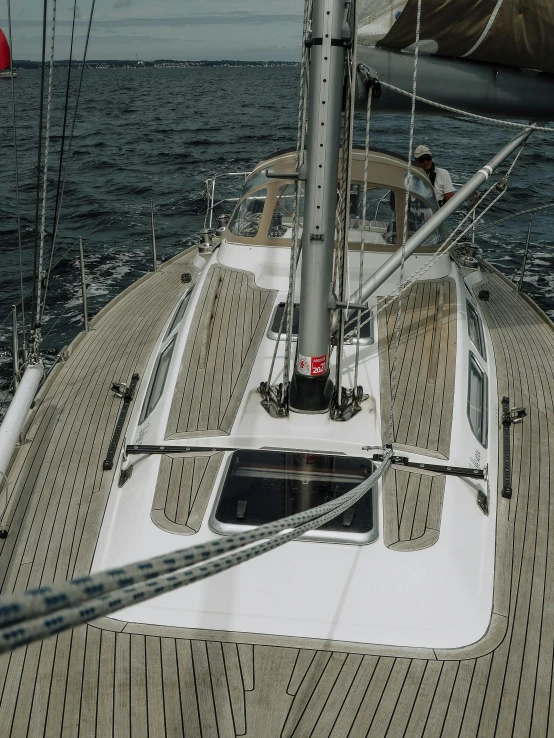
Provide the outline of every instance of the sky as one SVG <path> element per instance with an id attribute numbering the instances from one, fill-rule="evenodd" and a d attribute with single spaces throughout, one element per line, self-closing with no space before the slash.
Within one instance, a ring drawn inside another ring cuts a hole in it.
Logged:
<path id="1" fill-rule="evenodd" d="M 146 61 L 155 59 L 198 60 L 232 59 L 237 60 L 274 60 L 295 61 L 299 59 L 302 18 L 304 1 L 298 0 L 96 0 L 87 59 L 137 59 Z M 43 0 L 11 0 L 13 59 L 39 60 L 41 55 Z M 68 59 L 74 6 L 71 0 L 57 0 L 55 59 Z M 90 0 L 77 0 L 77 17 L 75 49 L 77 56 L 82 55 L 91 5 Z M 7 5 L 3 1 L 0 10 L 0 26 L 8 37 Z M 47 57 L 50 49 L 52 0 L 48 0 Z"/>

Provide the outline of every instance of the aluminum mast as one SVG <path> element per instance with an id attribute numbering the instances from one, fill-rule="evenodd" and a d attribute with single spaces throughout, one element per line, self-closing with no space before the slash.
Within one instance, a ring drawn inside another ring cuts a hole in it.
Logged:
<path id="1" fill-rule="evenodd" d="M 329 310 L 329 297 L 333 266 L 342 103 L 343 95 L 345 49 L 352 41 L 352 30 L 348 21 L 353 3 L 349 0 L 314 0 L 313 6 L 310 68 L 306 190 L 305 195 L 302 250 L 301 295 L 297 352 L 294 374 L 291 382 L 290 409 L 297 412 L 312 413 L 324 413 L 329 409 L 333 390 L 329 367 L 330 329 Z"/>

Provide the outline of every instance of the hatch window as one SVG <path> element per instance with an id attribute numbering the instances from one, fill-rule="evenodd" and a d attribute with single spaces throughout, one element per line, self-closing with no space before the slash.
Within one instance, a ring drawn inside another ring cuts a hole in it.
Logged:
<path id="1" fill-rule="evenodd" d="M 267 334 L 269 339 L 277 340 L 281 330 L 281 341 L 286 333 L 286 302 L 280 302 L 274 310 L 272 320 Z M 360 340 L 360 345 L 366 345 L 374 342 L 373 333 L 373 320 L 370 310 L 366 310 L 361 313 Z M 297 341 L 299 322 L 299 303 L 295 303 L 294 307 L 292 325 L 293 341 Z M 349 334 L 353 331 L 357 331 L 357 316 L 354 314 L 347 322 L 345 326 L 345 334 Z M 346 338 L 345 343 L 348 344 L 357 343 L 357 336 Z"/>
<path id="2" fill-rule="evenodd" d="M 175 344 L 176 337 L 174 337 L 161 353 L 157 360 L 146 396 L 146 400 L 142 409 L 138 425 L 142 424 L 155 408 L 163 392 Z"/>
<path id="3" fill-rule="evenodd" d="M 267 188 L 261 188 L 253 192 L 240 202 L 230 222 L 229 227 L 230 232 L 237 236 L 252 238 L 256 236 L 258 232 L 265 204 L 267 193 Z"/>
<path id="4" fill-rule="evenodd" d="M 266 173 L 270 173 L 270 174 L 274 172 L 274 166 L 269 166 L 271 167 L 266 167 L 257 172 L 253 173 L 246 181 L 244 185 L 241 197 L 256 188 L 269 182 L 270 180 L 266 175 Z"/>
<path id="5" fill-rule="evenodd" d="M 396 243 L 396 229 L 395 196 L 390 189 L 370 186 L 367 191 L 366 198 L 366 206 L 365 229 L 371 233 L 380 234 L 386 243 Z M 350 192 L 350 225 L 351 231 L 362 231 L 364 227 L 363 210 L 363 183 L 353 183 Z M 351 233 L 351 240 L 357 240 L 355 235 Z"/>
<path id="6" fill-rule="evenodd" d="M 375 468 L 369 459 L 363 458 L 296 452 L 256 450 L 234 451 L 229 460 L 227 471 L 209 524 L 217 532 L 226 533 L 264 524 L 312 508 L 339 497 L 368 478 Z M 302 536 L 314 540 L 350 543 L 369 543 L 377 537 L 375 491 L 371 490 L 346 511 L 316 530 Z"/>
<path id="7" fill-rule="evenodd" d="M 470 339 L 473 343 L 483 358 L 486 360 L 485 345 L 482 323 L 480 318 L 474 306 L 468 301 L 466 301 L 467 307 L 468 335 Z"/>
<path id="8" fill-rule="evenodd" d="M 487 376 L 478 364 L 474 355 L 471 351 L 469 354 L 469 374 L 468 397 L 468 404 L 467 409 L 469 421 L 473 432 L 480 443 L 485 447 L 487 446 Z"/>

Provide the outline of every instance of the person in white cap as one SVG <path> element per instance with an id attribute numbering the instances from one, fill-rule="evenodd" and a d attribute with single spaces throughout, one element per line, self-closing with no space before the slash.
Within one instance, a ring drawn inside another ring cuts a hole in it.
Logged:
<path id="1" fill-rule="evenodd" d="M 436 167 L 433 161 L 430 149 L 425 145 L 420 145 L 416 148 L 414 157 L 416 162 L 425 172 L 429 178 L 434 188 L 439 206 L 441 206 L 454 195 L 454 189 L 449 172 L 445 169 Z"/>

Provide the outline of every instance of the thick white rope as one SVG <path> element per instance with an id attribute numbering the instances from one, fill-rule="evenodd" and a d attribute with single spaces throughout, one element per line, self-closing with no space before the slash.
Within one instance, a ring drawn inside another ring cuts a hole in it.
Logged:
<path id="1" fill-rule="evenodd" d="M 317 507 L 256 528 L 134 564 L 9 596 L 0 597 L 0 649 L 0 653 L 80 624 L 203 579 L 272 550 L 333 519 L 353 505 L 370 490 L 390 466 L 392 451 L 385 448 L 383 462 L 366 480 L 338 498 Z"/>
<path id="2" fill-rule="evenodd" d="M 412 99 L 408 159 L 408 166 L 405 181 L 405 195 L 401 261 L 399 277 L 399 287 L 401 288 L 404 278 L 405 256 L 405 249 L 408 227 L 408 213 L 411 185 L 411 176 L 414 131 L 415 127 L 415 112 L 417 84 L 417 77 L 421 20 L 421 12 L 422 0 L 418 0 L 414 57 L 414 64 L 412 90 Z M 398 304 L 394 353 L 390 384 L 391 392 L 389 414 L 389 442 L 392 443 L 394 439 L 394 406 L 397 388 L 397 368 L 400 339 L 400 321 L 402 314 L 402 292 L 400 288 L 398 299 Z"/>
<path id="3" fill-rule="evenodd" d="M 43 274 L 44 243 L 45 237 L 46 223 L 47 186 L 50 132 L 52 97 L 52 91 L 54 60 L 56 22 L 56 0 L 53 0 L 52 11 L 52 28 L 50 61 L 47 106 L 47 115 L 45 139 L 45 149 L 43 179 L 42 206 L 39 259 L 37 278 L 37 290 L 36 315 L 37 331 L 35 337 L 35 345 L 34 350 L 38 349 L 39 338 L 40 334 L 41 310 L 41 285 Z"/>
<path id="4" fill-rule="evenodd" d="M 338 279 L 339 287 L 339 299 L 344 302 L 345 294 L 345 285 L 348 281 L 348 240 L 350 228 L 350 196 L 352 173 L 352 156 L 354 128 L 357 62 L 357 37 L 354 33 L 352 48 L 347 54 L 349 91 L 344 116 L 344 129 L 342 152 L 341 182 L 339 190 L 338 225 L 337 231 L 338 237 L 338 245 L 336 250 L 335 271 L 335 285 Z M 342 363 L 344 344 L 345 317 L 349 311 L 340 310 L 339 337 L 336 348 L 336 370 L 335 393 L 337 405 L 341 405 L 342 385 Z M 353 27 L 356 28 L 356 6 L 354 5 Z M 348 296 L 350 295 L 349 283 L 347 284 Z"/>
<path id="5" fill-rule="evenodd" d="M 427 104 L 449 112 L 485 123 L 502 127 L 508 127 L 527 130 L 532 127 L 534 131 L 541 131 L 554 134 L 554 127 L 542 126 L 525 124 L 496 119 L 470 112 L 450 106 L 416 95 L 415 99 L 419 102 Z M 407 97 L 413 98 L 413 94 L 380 79 L 379 83 L 383 86 Z"/>
<path id="6" fill-rule="evenodd" d="M 302 184 L 296 179 L 293 219 L 291 251 L 289 267 L 289 281 L 287 299 L 274 352 L 267 384 L 270 388 L 272 375 L 283 326 L 283 321 L 286 317 L 284 360 L 283 375 L 283 390 L 280 399 L 282 403 L 287 402 L 290 377 L 290 361 L 292 350 L 292 335 L 294 308 L 294 299 L 296 287 L 296 276 L 299 253 L 298 236 L 300 212 L 300 196 Z M 300 91 L 298 111 L 297 135 L 296 170 L 298 174 L 304 161 L 304 155 L 307 119 L 308 95 L 308 78 L 309 70 L 307 44 L 310 20 L 312 13 L 312 0 L 305 0 L 302 39 Z"/>
<path id="7" fill-rule="evenodd" d="M 365 244 L 366 233 L 367 197 L 369 158 L 370 125 L 371 121 L 371 106 L 373 94 L 372 88 L 368 90 L 368 95 L 366 113 L 365 146 L 364 174 L 363 187 L 362 214 L 362 225 L 360 245 L 359 279 L 358 282 L 358 294 L 361 294 L 363 281 L 364 264 Z M 361 335 L 361 311 L 357 310 L 356 330 L 357 340 L 356 347 L 355 366 L 353 388 L 357 387 L 359 364 L 360 345 Z"/>

